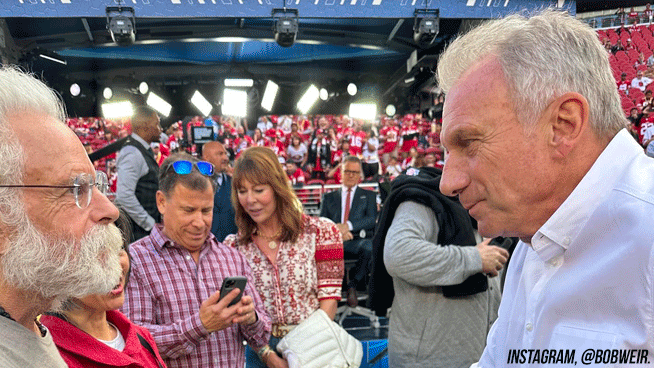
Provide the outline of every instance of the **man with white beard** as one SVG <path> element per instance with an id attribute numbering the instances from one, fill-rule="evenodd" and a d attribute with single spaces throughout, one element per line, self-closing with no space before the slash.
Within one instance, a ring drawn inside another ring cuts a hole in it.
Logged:
<path id="1" fill-rule="evenodd" d="M 113 223 L 118 218 L 118 209 L 106 198 L 107 180 L 103 173 L 96 173 L 79 139 L 65 124 L 65 111 L 56 94 L 40 81 L 14 67 L 0 68 L 0 368 L 65 367 L 48 331 L 35 319 L 39 314 L 56 307 L 59 302 L 70 297 L 81 297 L 89 294 L 109 292 L 120 280 L 119 254 L 122 243 L 120 233 Z"/>

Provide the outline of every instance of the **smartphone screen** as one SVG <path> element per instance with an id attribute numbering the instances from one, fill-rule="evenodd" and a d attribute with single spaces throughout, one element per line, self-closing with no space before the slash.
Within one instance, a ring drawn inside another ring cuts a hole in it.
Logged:
<path id="1" fill-rule="evenodd" d="M 235 276 L 231 277 L 226 277 L 223 281 L 220 292 L 220 300 L 228 294 L 234 289 L 237 288 L 241 290 L 237 297 L 232 300 L 228 306 L 232 306 L 240 301 L 243 294 L 243 291 L 247 283 L 247 279 L 242 276 Z"/>

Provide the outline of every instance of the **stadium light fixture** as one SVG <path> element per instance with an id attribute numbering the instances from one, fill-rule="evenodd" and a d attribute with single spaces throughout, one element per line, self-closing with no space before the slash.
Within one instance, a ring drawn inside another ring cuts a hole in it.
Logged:
<path id="1" fill-rule="evenodd" d="M 396 112 L 396 107 L 392 104 L 390 104 L 386 106 L 385 112 L 387 116 L 392 117 L 394 116 Z"/>
<path id="2" fill-rule="evenodd" d="M 357 91 L 357 87 L 356 84 L 352 83 L 349 83 L 347 87 L 347 91 L 349 95 L 353 96 L 356 95 Z"/>
<path id="3" fill-rule="evenodd" d="M 429 47 L 433 42 L 439 32 L 439 9 L 415 9 L 414 16 L 413 37 L 416 44 L 421 48 Z"/>
<path id="4" fill-rule="evenodd" d="M 306 114 L 311 108 L 319 98 L 319 91 L 316 86 L 312 84 L 307 90 L 297 104 L 297 108 L 302 114 Z"/>
<path id="5" fill-rule="evenodd" d="M 232 78 L 228 78 L 224 80 L 224 86 L 227 87 L 251 87 L 255 84 L 254 83 L 253 79 L 244 79 Z"/>
<path id="6" fill-rule="evenodd" d="M 376 104 L 372 103 L 351 103 L 350 106 L 348 115 L 352 118 L 360 119 L 363 120 L 372 121 L 376 118 L 377 112 L 377 108 Z"/>
<path id="7" fill-rule="evenodd" d="M 107 23 L 106 28 L 108 29 L 113 41 L 118 45 L 124 47 L 132 45 L 135 40 L 135 15 L 134 8 L 118 6 L 116 7 L 107 7 L 106 10 Z"/>
<path id="8" fill-rule="evenodd" d="M 264 93 L 261 104 L 262 108 L 269 112 L 271 111 L 279 89 L 278 85 L 272 81 L 268 79 Z"/>
<path id="9" fill-rule="evenodd" d="M 144 81 L 140 83 L 138 89 L 141 94 L 146 95 L 149 90 L 149 85 L 147 84 L 148 83 Z"/>
<path id="10" fill-rule="evenodd" d="M 329 97 L 329 93 L 328 92 L 325 88 L 321 88 L 319 92 L 319 96 L 321 100 L 326 101 L 327 101 Z"/>
<path id="11" fill-rule="evenodd" d="M 129 117 L 133 115 L 133 108 L 132 104 L 128 101 L 123 101 L 119 102 L 104 103 L 101 107 L 104 118 L 109 119 L 117 119 L 122 118 Z"/>
<path id="12" fill-rule="evenodd" d="M 245 91 L 225 88 L 223 92 L 222 114 L 227 116 L 242 117 L 247 117 L 247 92 Z"/>
<path id="13" fill-rule="evenodd" d="M 171 105 L 159 96 L 152 92 L 150 92 L 147 98 L 146 103 L 149 107 L 150 106 L 158 112 L 165 117 L 169 116 L 172 109 Z"/>
<path id="14" fill-rule="evenodd" d="M 77 83 L 73 83 L 70 87 L 70 94 L 75 97 L 80 95 L 79 94 L 81 93 L 81 89 L 79 85 Z"/>
<path id="15" fill-rule="evenodd" d="M 299 13 L 297 9 L 290 9 L 284 8 L 282 9 L 273 9 L 272 12 L 274 37 L 276 42 L 283 47 L 289 47 L 293 45 L 296 39 L 299 27 L 298 26 L 298 17 Z"/>
<path id="16" fill-rule="evenodd" d="M 211 103 L 197 90 L 196 90 L 191 98 L 191 102 L 203 115 L 205 117 L 209 116 L 213 107 Z"/>
<path id="17" fill-rule="evenodd" d="M 113 96 L 113 92 L 111 88 L 109 87 L 105 87 L 103 90 L 103 97 L 107 100 L 111 99 Z"/>
<path id="18" fill-rule="evenodd" d="M 57 54 L 55 52 L 51 52 L 43 50 L 39 50 L 37 55 L 41 58 L 58 63 L 63 65 L 67 65 L 67 61 L 62 58 Z"/>

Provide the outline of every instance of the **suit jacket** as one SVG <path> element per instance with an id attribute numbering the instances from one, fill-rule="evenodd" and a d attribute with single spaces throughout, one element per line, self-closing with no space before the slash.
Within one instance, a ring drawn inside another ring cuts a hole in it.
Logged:
<path id="1" fill-rule="evenodd" d="M 357 186 L 355 191 L 350 210 L 349 219 L 352 225 L 352 234 L 358 237 L 361 230 L 365 230 L 366 234 L 365 238 L 371 238 L 374 232 L 376 222 L 377 212 L 376 193 L 369 190 L 363 189 Z M 342 194 L 343 189 L 341 189 L 324 194 L 321 204 L 320 216 L 328 218 L 336 223 L 340 223 L 342 214 Z"/>
<path id="2" fill-rule="evenodd" d="M 213 214 L 212 227 L 211 231 L 216 237 L 219 242 L 223 242 L 227 235 L 236 234 L 238 231 L 235 221 L 235 212 L 231 202 L 231 190 L 232 178 L 224 173 L 222 184 L 215 193 L 214 200 Z"/>

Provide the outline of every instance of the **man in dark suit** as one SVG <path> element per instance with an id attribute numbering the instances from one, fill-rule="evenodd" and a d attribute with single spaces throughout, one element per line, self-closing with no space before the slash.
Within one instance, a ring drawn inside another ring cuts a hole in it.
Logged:
<path id="1" fill-rule="evenodd" d="M 354 275 L 348 285 L 348 305 L 357 306 L 356 287 L 365 285 L 365 277 L 370 271 L 372 255 L 372 245 L 371 241 L 374 231 L 377 214 L 376 193 L 357 187 L 362 178 L 362 167 L 360 159 L 355 156 L 347 156 L 341 165 L 343 185 L 342 189 L 327 193 L 322 198 L 320 216 L 328 218 L 335 222 L 342 236 L 346 256 L 357 257 L 357 262 L 353 271 Z"/>
<path id="2" fill-rule="evenodd" d="M 235 224 L 235 213 L 231 201 L 231 178 L 226 172 L 229 166 L 229 159 L 223 144 L 214 141 L 204 144 L 202 155 L 203 159 L 213 164 L 215 173 L 216 191 L 214 196 L 213 217 L 211 232 L 215 235 L 218 241 L 222 242 L 228 235 L 237 233 L 238 230 Z"/>

